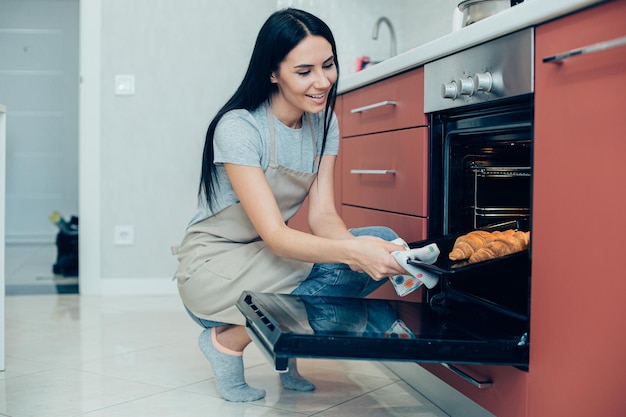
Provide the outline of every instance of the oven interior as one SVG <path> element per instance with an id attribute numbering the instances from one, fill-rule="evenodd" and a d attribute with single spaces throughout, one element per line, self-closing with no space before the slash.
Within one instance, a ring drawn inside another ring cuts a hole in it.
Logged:
<path id="1" fill-rule="evenodd" d="M 431 148 L 440 150 L 431 160 L 431 220 L 430 237 L 461 233 L 495 224 L 520 219 L 530 220 L 532 201 L 532 97 L 523 97 L 512 102 L 486 106 L 476 106 L 472 109 L 456 109 L 431 115 Z"/>
<path id="2" fill-rule="evenodd" d="M 445 110 L 430 114 L 431 132 L 431 149 L 435 150 L 431 160 L 431 208 L 429 242 L 415 242 L 415 245 L 436 242 L 442 254 L 438 262 L 440 269 L 440 285 L 426 293 L 425 297 L 432 304 L 444 307 L 451 302 L 475 303 L 528 321 L 530 306 L 530 250 L 483 265 L 468 266 L 456 265 L 447 260 L 447 254 L 451 250 L 456 237 L 475 229 L 494 230 L 514 229 L 527 231 L 531 229 L 532 186 L 533 100 L 532 93 L 512 99 Z"/>

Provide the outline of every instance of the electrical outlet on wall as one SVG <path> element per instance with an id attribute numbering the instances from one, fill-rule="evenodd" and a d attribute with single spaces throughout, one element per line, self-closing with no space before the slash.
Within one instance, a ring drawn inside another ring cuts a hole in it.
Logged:
<path id="1" fill-rule="evenodd" d="M 114 229 L 114 241 L 116 245 L 130 245 L 134 244 L 134 229 L 133 225 L 117 225 Z"/>

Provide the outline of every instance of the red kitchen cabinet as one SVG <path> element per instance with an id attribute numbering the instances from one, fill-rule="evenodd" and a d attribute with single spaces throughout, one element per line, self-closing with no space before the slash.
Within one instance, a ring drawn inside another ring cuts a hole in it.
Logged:
<path id="1" fill-rule="evenodd" d="M 348 219 L 349 227 L 364 227 L 370 225 L 384 225 L 396 231 L 400 231 L 403 236 L 424 236 L 427 229 L 427 220 L 423 218 L 418 217 L 380 211 L 357 207 L 347 206 L 343 206 L 343 216 Z M 419 238 L 414 241 L 423 240 L 423 238 Z"/>
<path id="2" fill-rule="evenodd" d="M 427 196 L 428 148 L 427 122 L 423 108 L 423 93 L 424 73 L 422 67 L 343 94 L 342 131 L 342 217 L 348 227 L 359 227 L 367 225 L 378 225 L 392 227 L 408 242 L 426 239 Z"/>
<path id="3" fill-rule="evenodd" d="M 576 14 L 536 27 L 536 94 L 533 225 L 529 416 L 621 416 L 626 414 L 626 323 L 624 255 L 626 229 L 626 119 L 623 108 L 626 79 L 626 46 L 575 55 L 557 62 L 544 63 L 543 59 L 575 49 L 626 36 L 626 0 L 608 2 Z"/>
<path id="4" fill-rule="evenodd" d="M 428 182 L 428 167 L 426 162 L 428 158 L 428 133 L 426 128 L 418 128 L 346 138 L 341 142 L 344 151 L 342 169 L 343 187 L 342 200 L 343 204 L 355 207 L 365 207 L 390 212 L 426 217 L 428 201 L 426 193 Z"/>
<path id="5" fill-rule="evenodd" d="M 427 212 L 427 167 L 428 154 L 427 121 L 423 111 L 423 68 L 419 68 L 344 94 L 338 97 L 336 112 L 339 119 L 341 138 L 340 154 L 337 158 L 335 192 L 338 211 L 349 228 L 376 225 L 388 226 L 402 233 L 402 237 L 409 242 L 427 238 L 426 220 Z M 300 230 L 309 231 L 306 220 L 307 207 L 306 200 L 304 206 L 289 222 L 290 226 Z M 373 172 L 382 170 L 395 171 L 390 173 Z"/>
<path id="6" fill-rule="evenodd" d="M 393 228 L 407 243 L 427 239 L 427 206 L 428 138 L 427 123 L 423 105 L 424 73 L 422 67 L 343 94 L 342 129 L 342 167 L 341 171 L 342 193 L 342 218 L 349 228 L 377 225 Z M 391 285 L 385 285 L 370 296 L 377 298 L 399 298 Z M 422 291 L 416 291 L 403 298 L 412 301 L 421 301 Z"/>
<path id="7" fill-rule="evenodd" d="M 366 86 L 344 94 L 344 104 L 342 128 L 342 136 L 346 137 L 427 125 L 427 121 L 424 113 L 423 92 L 424 77 L 423 68 L 418 68 Z"/>

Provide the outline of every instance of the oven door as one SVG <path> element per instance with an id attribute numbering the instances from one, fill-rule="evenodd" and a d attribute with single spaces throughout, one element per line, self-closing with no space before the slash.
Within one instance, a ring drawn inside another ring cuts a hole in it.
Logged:
<path id="1" fill-rule="evenodd" d="M 274 364 L 277 371 L 286 371 L 289 357 L 382 360 L 466 364 L 512 365 L 524 368 L 528 366 L 529 349 L 527 321 L 522 320 L 471 304 L 447 305 L 445 309 L 440 309 L 435 305 L 394 300 L 365 299 L 244 292 L 236 305 L 246 318 L 246 330 L 259 347 Z"/>

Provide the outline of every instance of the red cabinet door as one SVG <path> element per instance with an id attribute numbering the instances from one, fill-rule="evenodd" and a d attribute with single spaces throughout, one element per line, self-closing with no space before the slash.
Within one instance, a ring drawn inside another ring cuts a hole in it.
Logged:
<path id="1" fill-rule="evenodd" d="M 347 227 L 352 228 L 364 227 L 373 225 L 380 226 L 385 226 L 390 228 L 397 232 L 399 236 L 409 243 L 427 239 L 427 219 L 423 217 L 405 215 L 401 214 L 350 206 L 345 205 L 342 209 L 342 216 Z"/>
<path id="2" fill-rule="evenodd" d="M 427 213 L 428 157 L 428 133 L 426 128 L 417 128 L 346 138 L 342 142 L 343 151 L 342 170 L 342 204 L 426 217 Z"/>
<path id="3" fill-rule="evenodd" d="M 424 71 L 422 67 L 392 77 L 344 94 L 342 134 L 345 137 L 428 125 L 424 114 L 423 99 Z"/>
<path id="4" fill-rule="evenodd" d="M 538 27 L 536 31 L 536 112 L 534 160 L 534 195 L 533 218 L 529 416 L 612 416 L 625 415 L 626 397 L 623 392 L 626 382 L 626 279 L 624 250 L 626 246 L 626 118 L 624 110 L 624 94 L 626 90 L 626 46 L 617 47 L 598 52 L 573 56 L 558 63 L 543 63 L 543 58 L 574 49 L 626 36 L 626 0 L 607 2 L 596 7 Z"/>

